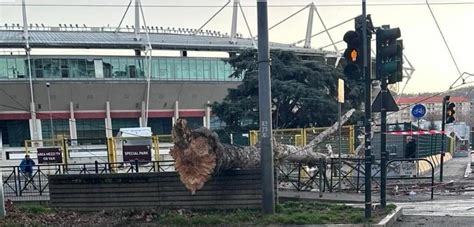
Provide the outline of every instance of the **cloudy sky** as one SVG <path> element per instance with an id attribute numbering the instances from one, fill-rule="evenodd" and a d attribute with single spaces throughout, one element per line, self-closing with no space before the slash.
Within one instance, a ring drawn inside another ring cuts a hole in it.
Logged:
<path id="1" fill-rule="evenodd" d="M 404 93 L 444 91 L 460 76 L 457 71 L 427 6 L 423 0 L 367 0 L 368 6 L 368 13 L 372 15 L 374 26 L 389 24 L 393 27 L 400 27 L 405 47 L 404 52 L 416 70 Z M 90 26 L 117 26 L 130 0 L 26 0 L 30 4 L 36 4 L 28 7 L 28 15 L 29 23 L 42 23 L 49 25 L 56 26 L 60 23 L 73 24 L 86 24 Z M 474 15 L 474 0 L 429 0 L 433 11 L 461 72 L 474 73 L 474 31 L 473 27 Z M 216 11 L 228 1 L 226 0 L 142 0 L 147 24 L 168 27 L 198 28 Z M 354 0 L 321 0 L 314 2 L 326 26 L 330 27 L 355 16 L 361 14 L 360 1 Z M 304 38 L 309 10 L 306 10 L 270 31 L 270 40 L 276 42 L 293 43 Z M 302 8 L 312 1 L 304 0 L 269 0 L 269 22 L 270 26 Z M 21 0 L 0 0 L 0 23 L 21 23 L 21 8 L 17 5 Z M 230 32 L 231 16 L 232 9 L 228 6 L 204 28 L 226 32 Z M 241 0 L 242 5 L 252 33 L 256 35 L 256 0 Z M 355 25 L 351 22 L 329 31 L 335 42 L 341 40 L 344 33 Z M 313 47 L 321 47 L 330 44 L 328 36 L 325 34 L 314 37 L 312 41 Z M 248 38 L 249 34 L 241 15 L 239 15 L 239 32 Z M 314 34 L 324 29 L 316 14 L 313 29 Z M 124 24 L 133 24 L 132 10 L 125 19 Z M 343 50 L 344 42 L 337 46 Z M 470 77 L 466 81 L 474 81 L 474 77 Z M 326 50 L 334 50 L 331 46 Z M 75 6 L 63 6 L 70 4 Z"/>

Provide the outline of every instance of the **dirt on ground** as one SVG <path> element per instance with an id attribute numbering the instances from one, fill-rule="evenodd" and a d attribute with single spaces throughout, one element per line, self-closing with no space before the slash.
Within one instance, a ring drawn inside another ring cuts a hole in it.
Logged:
<path id="1" fill-rule="evenodd" d="M 6 217 L 0 219 L 0 226 L 16 226 L 20 225 L 25 226 L 77 226 L 126 226 L 141 225 L 154 222 L 159 215 L 159 211 L 155 209 L 139 210 L 106 210 L 90 212 L 67 210 L 56 210 L 37 206 L 33 207 L 21 206 L 17 206 L 7 203 L 6 209 L 7 215 Z"/>

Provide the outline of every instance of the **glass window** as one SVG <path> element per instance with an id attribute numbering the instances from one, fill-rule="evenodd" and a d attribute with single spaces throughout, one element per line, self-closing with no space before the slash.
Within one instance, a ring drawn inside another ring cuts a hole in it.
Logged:
<path id="1" fill-rule="evenodd" d="M 139 127 L 139 119 L 137 118 L 115 118 L 117 119 L 112 119 L 112 130 L 113 136 L 116 136 L 121 128 L 128 128 L 135 127 Z"/>
<path id="2" fill-rule="evenodd" d="M 69 120 L 54 120 L 53 118 L 53 124 L 54 132 L 53 130 L 54 136 L 52 136 L 51 125 L 51 123 L 49 119 L 44 119 L 42 120 L 41 121 L 42 133 L 43 139 L 55 139 L 70 138 Z"/>
<path id="3" fill-rule="evenodd" d="M 176 72 L 175 77 L 176 80 L 183 80 L 183 73 L 182 66 L 182 62 L 180 58 L 177 58 L 173 59 L 175 63 L 175 67 L 176 71 L 174 72 Z"/>
<path id="4" fill-rule="evenodd" d="M 7 78 L 8 76 L 8 69 L 7 60 L 5 58 L 1 58 L 0 56 L 0 78 Z"/>
<path id="5" fill-rule="evenodd" d="M 187 121 L 188 125 L 191 129 L 195 129 L 203 126 L 203 117 L 184 117 L 186 118 L 182 118 L 185 119 Z"/>
<path id="6" fill-rule="evenodd" d="M 24 141 L 30 139 L 29 122 L 28 120 L 0 120 L 0 130 L 2 133 L 2 142 L 4 147 L 23 147 L 24 145 Z"/>
<path id="7" fill-rule="evenodd" d="M 105 138 L 106 136 L 105 119 L 76 119 L 76 124 L 77 136 L 78 140 L 90 139 L 99 138 Z"/>
<path id="8" fill-rule="evenodd" d="M 26 76 L 26 69 L 27 71 L 26 64 L 26 60 L 21 57 L 16 59 L 17 71 L 16 77 L 19 78 L 25 78 Z"/>
<path id="9" fill-rule="evenodd" d="M 216 61 L 218 69 L 217 72 L 217 76 L 218 80 L 223 81 L 227 80 L 226 79 L 224 67 L 224 62 L 219 60 Z"/>
<path id="10" fill-rule="evenodd" d="M 197 68 L 196 59 L 190 58 L 188 59 L 189 65 L 189 79 L 192 80 L 196 80 L 196 76 Z"/>
<path id="11" fill-rule="evenodd" d="M 73 78 L 78 78 L 80 74 L 79 69 L 78 63 L 79 64 L 77 59 L 69 59 L 69 66 L 72 79 Z"/>
<path id="12" fill-rule="evenodd" d="M 51 59 L 42 59 L 43 69 L 43 77 L 46 78 L 50 78 L 52 74 L 52 70 Z"/>
<path id="13" fill-rule="evenodd" d="M 60 59 L 61 76 L 63 78 L 68 78 L 70 77 L 69 66 L 68 59 Z"/>
<path id="14" fill-rule="evenodd" d="M 152 73 L 151 78 L 159 78 L 160 73 L 159 70 L 159 60 L 155 58 L 156 59 L 152 59 Z"/>
<path id="15" fill-rule="evenodd" d="M 165 58 L 160 58 L 159 63 L 159 78 L 166 80 L 168 80 L 170 79 L 167 66 L 167 59 Z"/>
<path id="16" fill-rule="evenodd" d="M 173 59 L 171 58 L 167 58 L 167 78 L 170 80 L 175 80 L 176 73 Z"/>
<path id="17" fill-rule="evenodd" d="M 151 118 L 149 119 L 148 120 L 148 124 L 151 128 L 154 135 L 166 135 L 171 134 L 172 124 L 172 118 Z"/>
<path id="18" fill-rule="evenodd" d="M 43 63 L 42 59 L 34 59 L 33 64 L 34 64 L 33 69 L 34 67 L 34 73 L 36 78 L 43 78 Z"/>
<path id="19" fill-rule="evenodd" d="M 7 74 L 8 78 L 14 78 L 18 77 L 16 75 L 17 69 L 15 61 L 15 58 L 9 58 L 5 59 L 7 60 Z"/>
<path id="20" fill-rule="evenodd" d="M 210 61 L 206 59 L 207 60 L 203 60 L 203 75 L 200 79 L 199 77 L 198 80 L 210 80 L 211 78 L 211 72 Z"/>
<path id="21" fill-rule="evenodd" d="M 121 70 L 120 65 L 120 58 L 113 58 L 111 59 L 112 65 L 112 72 L 113 78 L 124 78 L 126 74 L 125 72 Z"/>
<path id="22" fill-rule="evenodd" d="M 94 59 L 87 59 L 86 62 L 86 69 L 85 73 L 86 72 L 84 77 L 93 78 L 95 78 L 95 68 Z"/>
<path id="23" fill-rule="evenodd" d="M 78 76 L 79 78 L 83 78 L 86 77 L 87 73 L 86 75 L 86 60 L 84 59 L 77 59 L 78 63 L 77 68 L 78 66 Z"/>
<path id="24" fill-rule="evenodd" d="M 112 76 L 112 66 L 110 58 L 104 58 L 102 59 L 103 67 L 103 72 L 104 78 L 111 78 Z"/>
<path id="25" fill-rule="evenodd" d="M 182 68 L 182 75 L 183 80 L 190 80 L 190 64 L 189 64 L 190 62 L 188 58 L 183 58 L 181 62 Z"/>
<path id="26" fill-rule="evenodd" d="M 61 59 L 52 59 L 51 62 L 51 73 L 48 77 L 56 78 L 60 78 L 61 77 L 60 60 Z"/>

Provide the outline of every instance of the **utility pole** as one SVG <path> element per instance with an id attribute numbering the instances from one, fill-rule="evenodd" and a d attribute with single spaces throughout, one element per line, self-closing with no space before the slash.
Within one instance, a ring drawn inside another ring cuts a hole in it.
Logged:
<path id="1" fill-rule="evenodd" d="M 362 74 L 365 79 L 365 218 L 368 219 L 371 217 L 372 200 L 371 195 L 371 167 L 372 163 L 371 140 L 371 76 L 369 64 L 371 59 L 369 54 L 370 53 L 370 46 L 368 40 L 371 40 L 368 37 L 368 33 L 366 5 L 366 0 L 362 0 L 362 19 L 363 17 L 362 26 L 363 64 Z"/>
<path id="2" fill-rule="evenodd" d="M 263 211 L 266 214 L 273 214 L 275 210 L 274 173 L 273 162 L 272 135 L 271 101 L 270 65 L 269 39 L 268 36 L 268 17 L 267 0 L 257 0 L 258 39 L 258 74 L 259 78 L 258 82 L 259 90 L 259 109 L 260 121 L 261 163 L 262 177 L 263 197 L 262 195 Z"/>
<path id="3" fill-rule="evenodd" d="M 443 96 L 442 107 L 442 127 L 441 132 L 442 130 L 441 147 L 440 168 L 440 182 L 443 182 L 443 171 L 444 165 L 445 147 L 445 139 L 446 113 L 446 105 L 450 98 L 450 96 L 445 96 L 444 98 Z"/>

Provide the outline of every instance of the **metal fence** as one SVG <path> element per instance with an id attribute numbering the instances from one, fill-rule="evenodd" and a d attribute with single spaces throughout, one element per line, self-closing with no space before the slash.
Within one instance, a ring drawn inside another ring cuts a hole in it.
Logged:
<path id="1" fill-rule="evenodd" d="M 49 200 L 48 175 L 67 174 L 102 174 L 125 173 L 150 172 L 170 172 L 174 171 L 174 165 L 173 161 L 162 161 L 144 162 L 134 161 L 132 162 L 112 162 L 102 163 L 98 162 L 90 163 L 62 164 L 39 165 L 35 166 L 31 176 L 21 170 L 20 166 L 8 166 L 0 167 L 0 170 L 2 174 L 4 191 L 5 198 L 16 201 L 21 200 Z"/>
<path id="2" fill-rule="evenodd" d="M 307 144 L 319 134 L 328 128 L 304 128 L 302 129 L 279 129 L 273 130 L 273 135 L 275 139 L 279 142 L 283 144 L 291 145 L 302 146 Z M 352 154 L 354 150 L 355 142 L 355 135 L 354 126 L 343 126 L 341 133 L 342 137 L 341 138 L 342 142 L 341 151 L 342 154 Z M 339 150 L 339 138 L 337 133 L 332 133 L 334 134 L 327 136 L 321 144 L 323 146 L 330 144 L 334 152 Z M 250 145 L 254 145 L 258 142 L 259 134 L 259 130 L 253 130 L 249 132 L 250 138 Z"/>

